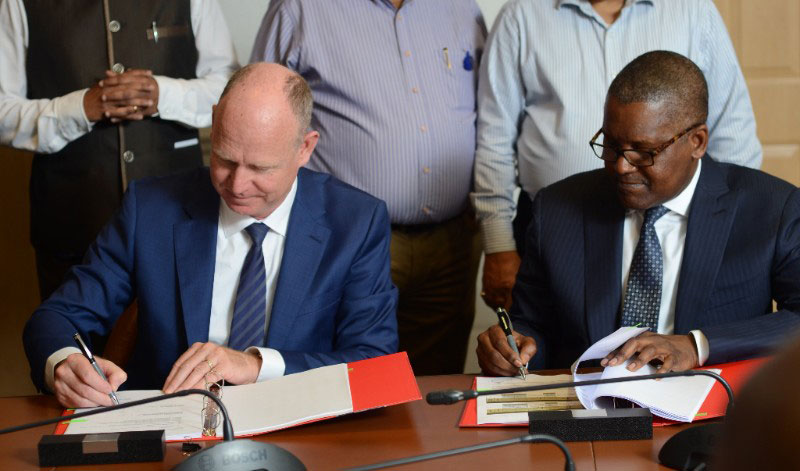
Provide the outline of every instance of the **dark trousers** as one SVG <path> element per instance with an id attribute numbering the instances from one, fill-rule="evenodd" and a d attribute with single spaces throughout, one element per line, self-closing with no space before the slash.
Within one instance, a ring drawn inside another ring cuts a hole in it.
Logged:
<path id="1" fill-rule="evenodd" d="M 463 372 L 469 338 L 475 313 L 475 289 L 481 249 L 478 228 L 473 216 L 468 213 L 443 223 L 423 226 L 393 226 L 391 244 L 391 267 L 392 277 L 399 290 L 398 321 L 400 351 L 408 352 L 415 375 L 451 374 Z"/>

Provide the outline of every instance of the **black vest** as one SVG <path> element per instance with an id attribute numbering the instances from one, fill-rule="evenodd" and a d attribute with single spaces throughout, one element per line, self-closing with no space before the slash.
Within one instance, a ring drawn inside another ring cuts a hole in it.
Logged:
<path id="1" fill-rule="evenodd" d="M 175 143 L 198 137 L 197 131 L 177 123 L 149 117 L 140 122 L 124 122 L 125 149 L 119 149 L 118 126 L 107 122 L 97 122 L 91 131 L 54 154 L 38 154 L 34 156 L 30 187 L 31 209 L 31 239 L 35 249 L 80 257 L 119 206 L 122 195 L 121 165 L 125 165 L 127 181 L 147 176 L 165 175 L 203 165 L 199 144 L 175 150 Z M 102 0 L 24 0 L 29 30 L 29 44 L 26 60 L 28 99 L 55 98 L 76 90 L 90 87 L 104 77 L 104 71 L 109 69 L 106 42 L 107 25 L 104 17 Z M 127 68 L 151 69 L 155 75 L 187 79 L 194 79 L 198 55 L 192 30 L 190 0 L 109 0 L 110 19 L 119 23 L 111 25 L 115 62 Z M 155 20 L 157 27 L 170 27 L 172 34 L 161 36 L 157 42 L 148 38 L 147 32 Z M 121 151 L 132 151 L 126 155 L 131 162 L 121 162 Z"/>

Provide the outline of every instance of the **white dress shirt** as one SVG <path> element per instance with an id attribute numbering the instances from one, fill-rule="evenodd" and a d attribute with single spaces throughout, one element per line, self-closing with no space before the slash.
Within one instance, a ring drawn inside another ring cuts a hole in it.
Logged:
<path id="1" fill-rule="evenodd" d="M 27 100 L 26 58 L 29 38 L 27 20 L 23 0 L 0 0 L 0 93 L 0 143 L 20 149 L 43 153 L 54 153 L 90 131 L 94 125 L 85 116 L 83 98 L 88 89 L 77 90 L 53 99 Z M 232 40 L 217 0 L 190 0 L 191 22 L 198 54 L 195 79 L 187 80 L 154 75 L 159 89 L 158 112 L 161 119 L 176 121 L 191 127 L 206 127 L 210 125 L 212 109 L 232 73 L 239 68 Z"/>
<path id="2" fill-rule="evenodd" d="M 675 197 L 662 205 L 670 210 L 653 224 L 662 250 L 663 264 L 662 291 L 657 330 L 659 334 L 671 335 L 674 329 L 675 308 L 686 235 L 691 201 L 698 182 L 702 166 L 702 158 L 690 182 L 684 190 Z M 641 228 L 644 218 L 644 211 L 627 209 L 624 223 L 622 253 L 622 297 L 623 303 L 625 298 L 629 273 L 634 253 L 639 240 Z M 697 347 L 699 363 L 703 365 L 708 358 L 709 350 L 708 342 L 704 334 L 699 330 L 691 330 Z"/>
<path id="3" fill-rule="evenodd" d="M 252 245 L 252 240 L 245 230 L 251 223 L 262 222 L 269 228 L 262 245 L 265 263 L 266 287 L 266 316 L 265 333 L 269 323 L 284 247 L 289 218 L 297 190 L 297 179 L 283 202 L 266 218 L 260 221 L 234 212 L 223 202 L 220 207 L 211 311 L 209 326 L 209 341 L 222 345 L 227 345 L 230 333 L 239 279 L 245 258 Z M 285 363 L 278 351 L 268 348 L 256 349 L 263 359 L 257 382 L 284 375 Z"/>
<path id="4" fill-rule="evenodd" d="M 266 313 L 265 334 L 268 325 L 277 284 L 277 280 L 281 264 L 289 218 L 297 190 L 297 178 L 283 202 L 265 219 L 259 220 L 235 213 L 221 200 L 219 213 L 212 298 L 208 340 L 219 345 L 227 345 L 229 338 L 239 279 L 246 255 L 252 245 L 252 240 L 245 230 L 251 223 L 260 222 L 266 224 L 269 229 L 262 245 L 265 264 L 266 286 Z M 257 352 L 263 359 L 257 382 L 281 376 L 285 373 L 285 363 L 281 354 L 272 348 L 251 347 L 246 350 Z M 54 391 L 54 371 L 56 366 L 71 354 L 81 352 L 75 347 L 65 347 L 48 356 L 45 367 L 45 383 L 50 391 Z"/>

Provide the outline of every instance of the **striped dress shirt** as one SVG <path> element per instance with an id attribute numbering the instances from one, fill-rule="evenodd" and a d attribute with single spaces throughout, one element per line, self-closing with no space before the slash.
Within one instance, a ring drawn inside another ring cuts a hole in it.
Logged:
<path id="1" fill-rule="evenodd" d="M 576 173 L 598 168 L 603 164 L 588 147 L 589 140 L 602 125 L 604 100 L 611 81 L 624 66 L 639 55 L 652 50 L 669 50 L 685 55 L 695 62 L 704 73 L 709 86 L 709 113 L 707 123 L 710 130 L 709 154 L 719 161 L 736 163 L 756 168 L 761 164 L 762 154 L 748 91 L 730 39 L 720 15 L 711 0 L 627 0 L 617 20 L 609 26 L 586 0 L 510 0 L 499 14 L 487 44 L 480 72 L 478 129 L 473 202 L 480 220 L 486 253 L 516 250 L 512 227 L 516 207 L 513 194 L 519 185 L 532 197 L 541 188 Z"/>
<path id="2" fill-rule="evenodd" d="M 311 126 L 320 133 L 319 143 L 307 167 L 328 173 L 386 201 L 393 224 L 419 224 L 439 222 L 455 217 L 466 209 L 471 188 L 475 148 L 476 96 L 478 61 L 487 31 L 475 0 L 405 0 L 398 10 L 387 0 L 272 0 L 256 39 L 251 60 L 281 63 L 301 74 L 309 82 L 315 103 Z"/>

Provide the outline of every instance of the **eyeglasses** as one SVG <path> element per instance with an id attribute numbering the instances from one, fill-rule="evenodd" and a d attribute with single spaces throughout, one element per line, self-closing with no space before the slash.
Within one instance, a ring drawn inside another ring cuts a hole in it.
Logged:
<path id="1" fill-rule="evenodd" d="M 628 163 L 636 167 L 646 167 L 654 165 L 654 157 L 663 151 L 693 129 L 703 123 L 696 123 L 676 135 L 667 141 L 653 149 L 617 149 L 603 144 L 604 136 L 601 128 L 590 141 L 590 146 L 597 157 L 605 161 L 612 162 L 616 162 L 621 154 Z"/>

